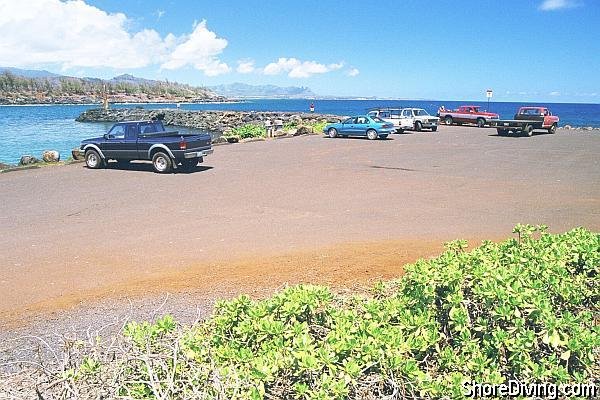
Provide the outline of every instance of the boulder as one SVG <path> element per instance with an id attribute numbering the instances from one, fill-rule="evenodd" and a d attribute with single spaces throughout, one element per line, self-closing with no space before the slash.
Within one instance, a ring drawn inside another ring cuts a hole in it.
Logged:
<path id="1" fill-rule="evenodd" d="M 85 159 L 84 155 L 80 153 L 80 151 L 79 147 L 78 147 L 71 149 L 71 152 L 73 160 L 81 161 Z"/>
<path id="2" fill-rule="evenodd" d="M 294 136 L 302 135 L 306 135 L 314 133 L 314 129 L 312 127 L 308 126 L 300 126 L 296 131 L 294 134 Z"/>
<path id="3" fill-rule="evenodd" d="M 228 141 L 226 137 L 220 136 L 213 139 L 212 140 L 212 144 L 215 144 L 228 143 Z"/>
<path id="4" fill-rule="evenodd" d="M 51 150 L 47 150 L 42 153 L 42 157 L 43 161 L 48 163 L 52 162 L 56 162 L 60 161 L 60 153 L 57 151 Z"/>
<path id="5" fill-rule="evenodd" d="M 238 143 L 240 141 L 240 137 L 236 135 L 231 135 L 233 136 L 228 136 L 224 138 L 230 143 Z"/>
<path id="6" fill-rule="evenodd" d="M 287 133 L 285 131 L 281 130 L 278 130 L 273 133 L 273 137 L 280 137 L 287 136 Z"/>
<path id="7" fill-rule="evenodd" d="M 567 125 L 564 126 L 563 129 L 572 129 L 572 126 L 567 124 Z"/>
<path id="8" fill-rule="evenodd" d="M 24 155 L 20 158 L 19 165 L 22 165 L 20 166 L 35 164 L 40 162 L 40 160 L 33 156 L 29 155 Z"/>

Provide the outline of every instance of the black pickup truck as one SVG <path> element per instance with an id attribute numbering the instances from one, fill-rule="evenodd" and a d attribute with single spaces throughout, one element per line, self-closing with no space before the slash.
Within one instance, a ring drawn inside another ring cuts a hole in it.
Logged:
<path id="1" fill-rule="evenodd" d="M 203 157 L 214 152 L 211 148 L 211 136 L 207 134 L 194 134 L 180 133 L 176 131 L 166 131 L 161 120 L 154 121 L 134 121 L 117 123 L 107 133 L 101 137 L 83 140 L 80 147 L 80 152 L 84 154 L 86 165 L 92 169 L 103 168 L 110 159 L 119 162 L 128 162 L 132 160 L 151 160 L 155 171 L 159 173 L 166 173 L 180 167 L 190 169 L 196 167 L 198 163 L 203 162 Z"/>

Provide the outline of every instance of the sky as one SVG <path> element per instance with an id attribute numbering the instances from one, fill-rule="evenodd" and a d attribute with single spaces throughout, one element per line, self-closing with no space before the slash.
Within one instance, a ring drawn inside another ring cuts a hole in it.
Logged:
<path id="1" fill-rule="evenodd" d="M 108 78 L 124 73 L 152 79 L 165 79 L 202 86 L 237 82 L 286 86 L 307 86 L 320 95 L 353 96 L 446 100 L 485 100 L 485 89 L 494 89 L 493 101 L 529 101 L 600 103 L 600 0 L 484 0 L 464 2 L 412 0 L 345 1 L 321 0 L 284 1 L 278 0 L 75 0 L 0 0 L 0 66 L 41 69 L 68 75 Z"/>

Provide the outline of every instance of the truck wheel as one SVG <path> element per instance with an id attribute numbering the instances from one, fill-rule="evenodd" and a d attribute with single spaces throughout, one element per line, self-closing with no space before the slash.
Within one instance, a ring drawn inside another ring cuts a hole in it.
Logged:
<path id="1" fill-rule="evenodd" d="M 402 128 L 398 128 L 396 131 L 397 134 L 402 134 L 404 133 L 404 129 Z"/>
<path id="2" fill-rule="evenodd" d="M 376 130 L 372 129 L 370 129 L 366 132 L 368 140 L 374 140 L 378 138 L 378 134 L 377 134 Z"/>
<path id="3" fill-rule="evenodd" d="M 527 136 L 530 137 L 533 135 L 533 127 L 530 125 L 526 125 L 523 130 L 522 132 Z"/>
<path id="4" fill-rule="evenodd" d="M 453 123 L 453 118 L 450 116 L 446 116 L 444 120 L 446 125 L 452 125 Z"/>
<path id="5" fill-rule="evenodd" d="M 431 128 L 432 133 L 433 132 L 436 132 L 437 130 L 437 126 L 435 126 Z"/>
<path id="6" fill-rule="evenodd" d="M 331 138 L 336 138 L 338 133 L 337 134 L 337 130 L 334 128 L 330 128 L 328 131 L 328 136 Z"/>
<path id="7" fill-rule="evenodd" d="M 497 128 L 497 132 L 498 136 L 506 136 L 508 135 L 508 131 L 505 129 Z"/>
<path id="8" fill-rule="evenodd" d="M 485 119 L 481 118 L 478 118 L 477 121 L 477 125 L 480 129 L 481 128 L 485 127 L 486 122 Z"/>
<path id="9" fill-rule="evenodd" d="M 416 121 L 414 127 L 414 129 L 418 132 L 422 131 L 422 123 L 420 121 Z"/>
<path id="10" fill-rule="evenodd" d="M 552 124 L 552 125 L 548 130 L 549 134 L 555 134 L 557 129 L 557 125 L 556 124 Z"/>
<path id="11" fill-rule="evenodd" d="M 85 158 L 86 166 L 91 169 L 98 169 L 103 167 L 104 165 L 104 161 L 101 157 L 96 150 L 90 149 L 85 152 Z"/>
<path id="12" fill-rule="evenodd" d="M 155 171 L 159 173 L 166 173 L 171 171 L 173 164 L 172 160 L 168 155 L 160 151 L 155 153 L 152 159 L 152 163 Z"/>

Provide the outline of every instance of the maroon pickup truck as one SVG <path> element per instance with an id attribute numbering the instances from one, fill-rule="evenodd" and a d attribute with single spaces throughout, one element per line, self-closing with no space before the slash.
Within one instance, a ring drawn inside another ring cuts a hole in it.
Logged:
<path id="1" fill-rule="evenodd" d="M 532 137 L 534 130 L 544 130 L 551 134 L 555 134 L 559 121 L 559 117 L 552 114 L 549 109 L 542 107 L 527 106 L 527 107 L 520 107 L 513 120 L 495 120 L 492 125 L 496 127 L 498 135 L 503 136 L 513 133 L 522 133 Z"/>
<path id="2" fill-rule="evenodd" d="M 445 123 L 447 125 L 468 123 L 475 124 L 479 127 L 484 127 L 489 124 L 494 120 L 499 118 L 498 114 L 489 112 L 481 111 L 480 106 L 467 105 L 461 106 L 455 110 L 445 110 L 441 111 L 439 116 Z"/>

